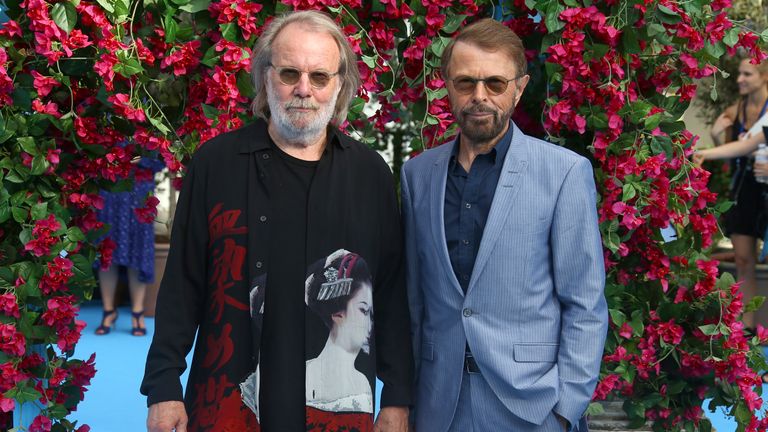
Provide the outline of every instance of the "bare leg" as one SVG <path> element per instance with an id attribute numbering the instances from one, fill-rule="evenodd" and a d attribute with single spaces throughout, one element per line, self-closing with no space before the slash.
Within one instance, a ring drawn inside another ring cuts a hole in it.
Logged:
<path id="1" fill-rule="evenodd" d="M 146 284 L 139 280 L 138 270 L 129 268 L 128 273 L 131 301 L 132 305 L 131 309 L 133 313 L 144 312 L 144 301 L 146 289 Z M 143 314 L 136 323 L 135 317 L 133 325 L 135 327 L 145 328 Z"/>
<path id="2" fill-rule="evenodd" d="M 735 263 L 737 275 L 737 279 L 741 282 L 741 290 L 744 295 L 743 303 L 746 304 L 756 295 L 757 288 L 756 275 L 756 239 L 750 236 L 738 234 L 733 234 L 731 238 L 735 255 Z M 755 327 L 755 321 L 754 312 L 744 313 L 743 322 L 746 327 Z"/>
<path id="3" fill-rule="evenodd" d="M 99 283 L 103 306 L 103 311 L 111 311 L 116 313 L 105 314 L 100 327 L 96 329 L 97 334 L 104 334 L 108 333 L 115 320 L 117 319 L 117 315 L 115 307 L 115 297 L 118 279 L 118 265 L 113 265 L 107 270 L 99 270 Z"/>

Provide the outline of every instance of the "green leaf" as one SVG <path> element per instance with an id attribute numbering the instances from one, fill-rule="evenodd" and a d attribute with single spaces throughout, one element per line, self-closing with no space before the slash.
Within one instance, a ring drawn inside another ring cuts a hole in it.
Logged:
<path id="1" fill-rule="evenodd" d="M 705 52 L 709 55 L 715 59 L 718 59 L 726 53 L 726 49 L 723 43 L 719 41 L 713 45 L 707 42 L 705 46 Z"/>
<path id="2" fill-rule="evenodd" d="M 626 202 L 630 200 L 636 196 L 636 190 L 633 184 L 628 183 L 624 185 L 622 189 L 623 192 L 622 197 L 622 201 Z"/>
<path id="3" fill-rule="evenodd" d="M 627 54 L 637 54 L 641 52 L 641 50 L 637 35 L 637 33 L 629 28 L 625 28 L 625 31 L 622 32 L 622 44 Z"/>
<path id="4" fill-rule="evenodd" d="M 362 59 L 363 61 L 370 69 L 374 69 L 376 66 L 376 62 L 377 56 L 373 56 L 362 55 Z"/>
<path id="5" fill-rule="evenodd" d="M 228 23 L 224 24 L 220 24 L 220 30 L 222 37 L 228 41 L 232 42 L 236 41 L 237 37 L 237 27 L 235 23 Z"/>
<path id="6" fill-rule="evenodd" d="M 145 71 L 138 59 L 132 57 L 128 57 L 119 63 L 114 66 L 114 71 L 127 78 Z"/>
<path id="7" fill-rule="evenodd" d="M 360 97 L 356 96 L 350 105 L 349 110 L 350 113 L 358 114 L 362 113 L 363 110 L 365 106 L 365 100 Z"/>
<path id="8" fill-rule="evenodd" d="M 208 119 L 215 120 L 219 117 L 219 113 L 220 114 L 218 109 L 212 106 L 205 104 L 201 104 L 202 108 L 204 114 Z"/>
<path id="9" fill-rule="evenodd" d="M 739 30 L 737 26 L 733 28 L 729 29 L 726 33 L 722 41 L 725 44 L 729 47 L 733 47 L 738 41 L 739 34 Z"/>
<path id="10" fill-rule="evenodd" d="M 28 215 L 28 211 L 22 208 L 16 207 L 12 207 L 11 210 L 12 215 L 14 220 L 19 223 L 24 223 L 26 220 Z"/>
<path id="11" fill-rule="evenodd" d="M 23 150 L 27 153 L 34 156 L 40 153 L 35 142 L 35 138 L 28 136 L 24 136 L 26 137 L 21 137 L 17 138 L 17 141 Z"/>
<path id="12" fill-rule="evenodd" d="M 663 34 L 667 31 L 666 30 L 663 25 L 656 23 L 651 23 L 647 28 L 648 36 L 654 36 L 659 34 Z"/>
<path id="13" fill-rule="evenodd" d="M 31 174 L 38 176 L 44 173 L 49 167 L 49 163 L 44 155 L 40 154 L 33 158 L 31 166 Z"/>
<path id="14" fill-rule="evenodd" d="M 189 13 L 195 13 L 207 10 L 212 0 L 193 0 L 185 5 L 180 7 L 179 9 Z"/>
<path id="15" fill-rule="evenodd" d="M 201 63 L 207 66 L 212 68 L 220 60 L 221 55 L 215 50 L 217 46 L 213 45 L 207 49 L 201 61 Z"/>
<path id="16" fill-rule="evenodd" d="M 7 202 L 0 202 L 0 224 L 6 222 L 11 216 L 11 209 L 8 204 Z"/>
<path id="17" fill-rule="evenodd" d="M 719 326 L 716 324 L 706 324 L 708 325 L 703 325 L 698 327 L 703 334 L 709 336 L 720 334 L 719 330 Z"/>
<path id="18" fill-rule="evenodd" d="M 427 96 L 429 101 L 432 101 L 437 99 L 441 99 L 448 95 L 447 90 L 445 87 L 443 87 L 437 90 L 434 90 L 427 88 L 426 89 Z"/>
<path id="19" fill-rule="evenodd" d="M 618 249 L 621 242 L 619 236 L 614 232 L 610 232 L 607 237 L 604 237 L 604 243 L 605 247 L 609 249 L 611 252 L 615 253 Z"/>
<path id="20" fill-rule="evenodd" d="M 556 2 L 552 2 L 550 6 L 546 12 L 545 19 L 545 23 L 548 33 L 554 33 L 561 29 L 566 25 L 558 19 L 559 15 L 564 8 Z"/>
<path id="21" fill-rule="evenodd" d="M 445 33 L 450 34 L 455 32 L 463 22 L 467 15 L 458 14 L 460 15 L 450 15 L 444 24 L 442 30 Z"/>
<path id="22" fill-rule="evenodd" d="M 73 4 L 68 2 L 63 3 L 55 3 L 51 10 L 51 16 L 56 25 L 68 34 L 74 29 L 77 21 L 77 13 Z"/>
<path id="23" fill-rule="evenodd" d="M 176 41 L 176 36 L 178 28 L 178 25 L 174 18 L 174 13 L 173 9 L 169 13 L 165 15 L 164 21 L 163 23 L 165 31 L 165 43 L 172 43 Z"/>
<path id="24" fill-rule="evenodd" d="M 69 227 L 67 230 L 67 239 L 73 242 L 79 242 L 85 240 L 85 236 L 81 230 L 77 227 Z"/>
<path id="25" fill-rule="evenodd" d="M 620 328 L 626 321 L 626 316 L 621 310 L 615 309 L 609 309 L 609 313 L 611 317 L 611 321 L 618 327 Z"/>
<path id="26" fill-rule="evenodd" d="M 634 335 L 639 335 L 643 334 L 644 330 L 643 316 L 642 311 L 638 310 L 632 311 L 632 318 L 630 322 L 630 326 L 634 331 Z"/>
<path id="27" fill-rule="evenodd" d="M 106 0 L 97 0 L 97 1 L 106 11 L 110 13 L 114 13 L 115 10 L 113 6 L 114 1 Z"/>
<path id="28" fill-rule="evenodd" d="M 757 311 L 763 304 L 765 302 L 766 298 L 765 296 L 755 296 L 745 305 L 744 309 L 744 313 Z"/>
<path id="29" fill-rule="evenodd" d="M 236 84 L 238 89 L 243 96 L 251 100 L 255 95 L 255 94 L 250 74 L 246 71 L 239 71 L 236 76 Z"/>
<path id="30" fill-rule="evenodd" d="M 155 117 L 147 116 L 148 121 L 159 131 L 163 134 L 166 135 L 170 134 L 171 130 L 159 119 Z"/>
<path id="31" fill-rule="evenodd" d="M 663 14 L 672 17 L 679 17 L 679 14 L 671 9 L 663 5 L 658 5 L 658 10 Z"/>
<path id="32" fill-rule="evenodd" d="M 19 403 L 23 403 L 30 402 L 38 400 L 42 395 L 26 382 L 18 383 L 18 387 L 15 387 L 8 391 L 4 393 L 4 396 L 15 400 Z"/>
<path id="33" fill-rule="evenodd" d="M 435 40 L 434 40 L 430 46 L 430 50 L 437 58 L 441 57 L 444 50 L 448 45 L 452 39 L 440 36 Z"/>
<path id="34" fill-rule="evenodd" d="M 130 5 L 130 0 L 114 0 L 114 13 L 115 19 L 117 23 L 121 23 L 125 21 L 129 15 Z"/>
<path id="35" fill-rule="evenodd" d="M 33 205 L 31 209 L 31 215 L 34 220 L 40 220 L 45 218 L 48 214 L 48 202 L 42 202 Z"/>
<path id="36" fill-rule="evenodd" d="M 603 414 L 605 410 L 602 404 L 598 402 L 590 402 L 587 409 L 584 415 L 591 416 Z"/>

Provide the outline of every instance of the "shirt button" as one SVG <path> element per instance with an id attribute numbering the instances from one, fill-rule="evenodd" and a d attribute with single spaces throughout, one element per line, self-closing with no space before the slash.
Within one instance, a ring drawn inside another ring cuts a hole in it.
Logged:
<path id="1" fill-rule="evenodd" d="M 258 268 L 262 268 L 263 267 L 263 263 L 261 261 L 257 261 L 255 265 L 257 269 Z"/>
<path id="2" fill-rule="evenodd" d="M 467 275 L 463 275 L 462 278 L 464 281 L 468 281 L 469 280 L 469 276 Z"/>
<path id="3" fill-rule="evenodd" d="M 262 156 L 263 159 L 269 159 L 270 157 L 271 156 L 267 153 L 263 153 Z"/>
<path id="4" fill-rule="evenodd" d="M 261 216 L 260 216 L 259 220 L 262 222 L 266 222 L 267 218 L 267 217 L 263 215 Z"/>
<path id="5" fill-rule="evenodd" d="M 466 240 L 462 240 L 462 243 L 465 245 L 469 245 L 470 243 L 470 241 L 465 239 Z"/>
<path id="6" fill-rule="evenodd" d="M 473 313 L 473 311 L 469 308 L 464 308 L 462 312 L 464 317 L 471 317 Z"/>
<path id="7" fill-rule="evenodd" d="M 473 206 L 469 203 L 465 203 L 465 207 L 468 209 L 469 209 Z"/>

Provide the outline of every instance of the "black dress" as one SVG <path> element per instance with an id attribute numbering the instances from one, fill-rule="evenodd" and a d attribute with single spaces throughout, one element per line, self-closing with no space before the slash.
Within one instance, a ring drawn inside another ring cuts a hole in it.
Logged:
<path id="1" fill-rule="evenodd" d="M 731 186 L 729 199 L 735 202 L 725 216 L 725 228 L 727 237 L 735 234 L 749 236 L 763 239 L 768 221 L 766 214 L 763 194 L 764 186 L 756 181 L 752 168 L 753 159 L 748 156 L 731 159 Z M 746 132 L 742 122 L 736 122 L 733 126 L 731 140 L 738 140 L 741 133 Z M 760 115 L 761 117 L 767 108 L 764 106 Z M 746 115 L 742 111 L 741 119 Z"/>

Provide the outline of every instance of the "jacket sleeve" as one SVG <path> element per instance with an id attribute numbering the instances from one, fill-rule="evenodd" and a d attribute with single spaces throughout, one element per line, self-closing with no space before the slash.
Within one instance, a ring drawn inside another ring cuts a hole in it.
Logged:
<path id="1" fill-rule="evenodd" d="M 401 191 L 402 221 L 404 229 L 405 261 L 406 284 L 411 324 L 411 332 L 414 360 L 414 377 L 415 387 L 418 380 L 420 367 L 421 351 L 421 326 L 424 308 L 421 290 L 417 283 L 418 279 L 417 269 L 419 268 L 415 241 L 415 219 L 410 188 L 405 167 L 401 171 Z"/>
<path id="2" fill-rule="evenodd" d="M 380 200 L 379 208 L 382 209 L 380 219 L 381 223 L 379 232 L 380 262 L 374 290 L 374 314 L 376 349 L 377 376 L 383 383 L 381 398 L 381 406 L 409 406 L 412 402 L 412 387 L 413 377 L 409 314 L 404 278 L 401 224 L 393 178 L 387 166 L 382 164 L 380 185 L 382 186 L 376 199 Z"/>
<path id="3" fill-rule="evenodd" d="M 560 395 L 554 411 L 567 420 L 572 425 L 576 425 L 589 404 L 598 378 L 608 323 L 607 303 L 604 294 L 605 276 L 604 263 L 596 210 L 596 194 L 591 165 L 586 159 L 581 158 L 570 169 L 566 175 L 557 200 L 550 239 L 551 239 L 555 290 L 561 306 L 561 326 L 560 345 L 557 363 L 559 375 Z"/>
<path id="4" fill-rule="evenodd" d="M 187 367 L 185 358 L 191 349 L 200 319 L 204 296 L 206 276 L 207 225 L 204 204 L 205 188 L 204 179 L 197 158 L 193 158 L 185 177 L 179 199 L 172 231 L 170 249 L 156 304 L 155 332 L 147 357 L 144 377 L 141 386 L 141 393 L 148 397 L 148 406 L 162 401 L 182 401 L 183 397 L 180 376 Z"/>

